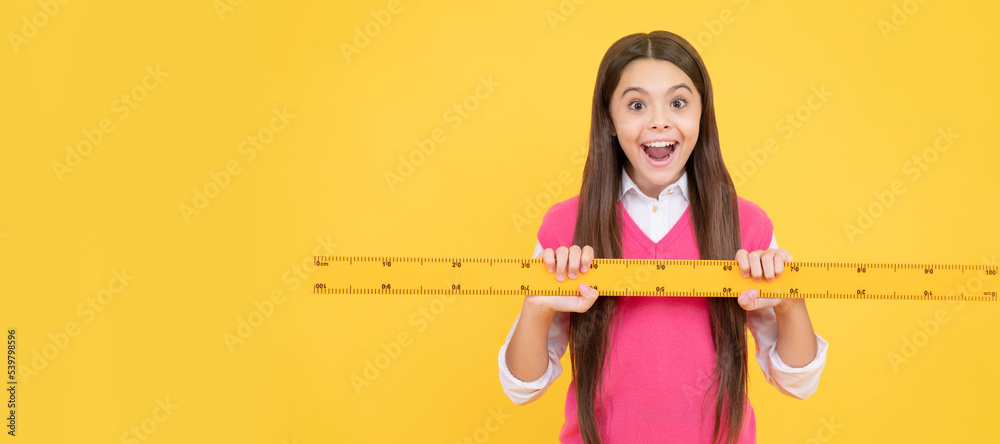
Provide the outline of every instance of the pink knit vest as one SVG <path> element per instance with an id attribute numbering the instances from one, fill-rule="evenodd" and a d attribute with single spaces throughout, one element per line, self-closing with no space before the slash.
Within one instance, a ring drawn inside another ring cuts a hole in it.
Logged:
<path id="1" fill-rule="evenodd" d="M 615 328 L 611 336 L 603 371 L 603 409 L 595 400 L 595 412 L 603 412 L 604 418 L 597 417 L 604 444 L 650 442 L 712 443 L 716 389 L 711 379 L 716 361 L 710 326 L 710 316 L 707 298 L 620 297 Z M 622 224 L 623 252 L 626 259 L 700 259 L 689 209 L 685 211 L 669 232 L 655 244 L 640 230 L 619 201 L 617 207 Z M 538 233 L 538 239 L 544 249 L 572 245 L 579 195 L 552 205 L 545 215 Z M 764 211 L 752 202 L 738 197 L 742 246 L 749 251 L 768 249 L 772 235 L 773 225 Z M 575 378 L 569 386 L 565 407 L 565 422 L 560 433 L 562 443 L 582 443 L 578 423 Z M 738 443 L 756 443 L 755 418 L 752 407 L 747 399 L 745 419 Z"/>

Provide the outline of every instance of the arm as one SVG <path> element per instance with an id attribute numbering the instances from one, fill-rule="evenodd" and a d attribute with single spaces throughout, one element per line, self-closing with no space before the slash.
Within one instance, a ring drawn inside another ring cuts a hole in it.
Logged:
<path id="1" fill-rule="evenodd" d="M 508 368 L 512 375 L 523 381 L 535 381 L 545 373 L 549 363 L 548 356 L 548 335 L 551 323 L 556 312 L 542 308 L 536 308 L 526 303 L 522 306 L 522 310 L 507 348 L 505 358 Z"/>
<path id="2" fill-rule="evenodd" d="M 517 405 L 529 403 L 539 398 L 562 372 L 561 358 L 565 353 L 568 341 L 568 312 L 553 312 L 552 316 L 537 317 L 525 303 L 499 352 L 499 373 L 501 385 L 510 399 Z M 542 253 L 541 245 L 537 244 L 533 257 L 540 257 Z"/>
<path id="3" fill-rule="evenodd" d="M 785 395 L 800 399 L 805 399 L 812 395 L 817 390 L 821 373 L 825 366 L 828 344 L 821 336 L 815 333 L 815 341 L 817 349 L 816 355 L 812 361 L 802 366 L 792 366 L 785 363 L 779 355 L 777 346 L 779 326 L 773 308 L 769 307 L 747 312 L 747 322 L 756 344 L 755 358 L 762 371 L 766 381 Z"/>
<path id="4" fill-rule="evenodd" d="M 751 288 L 739 296 L 739 304 L 748 310 L 747 317 L 748 326 L 758 347 L 756 357 L 768 382 L 787 395 L 803 399 L 815 392 L 821 371 L 825 365 L 828 343 L 813 330 L 803 299 L 789 299 L 757 298 L 757 291 Z M 784 261 L 792 259 L 785 250 L 779 250 L 773 236 L 769 250 L 750 253 L 737 253 L 737 261 L 741 263 L 741 271 L 744 277 L 753 277 L 759 282 L 762 278 L 772 280 L 780 276 Z M 747 263 L 745 268 L 741 261 L 745 257 Z"/>
<path id="5" fill-rule="evenodd" d="M 542 376 L 548 365 L 548 357 L 547 338 L 551 323 L 556 312 L 546 307 L 540 307 L 530 303 L 528 298 L 525 298 L 520 315 L 516 323 L 506 351 L 505 361 L 512 375 L 523 381 L 533 381 Z M 541 246 L 540 242 L 536 244 L 533 259 L 541 255 Z"/>
<path id="6" fill-rule="evenodd" d="M 569 312 L 584 312 L 590 308 L 599 296 L 598 292 L 584 282 L 579 283 L 580 296 L 555 296 L 527 295 L 517 320 L 500 352 L 499 358 L 501 383 L 509 397 L 518 405 L 536 400 L 562 371 L 560 360 L 567 348 L 568 338 Z M 540 242 L 536 247 L 534 257 L 542 256 L 548 272 L 555 273 L 556 279 L 561 282 L 567 278 L 574 279 L 581 273 L 586 273 L 594 257 L 593 247 L 588 246 L 580 247 L 576 245 L 569 247 L 562 246 L 556 249 L 546 248 L 540 252 Z"/>
<path id="7" fill-rule="evenodd" d="M 777 352 L 782 361 L 793 367 L 803 367 L 814 360 L 818 348 L 815 334 L 803 299 L 785 299 L 780 303 L 774 306 L 774 310 L 778 327 L 777 344 Z"/>

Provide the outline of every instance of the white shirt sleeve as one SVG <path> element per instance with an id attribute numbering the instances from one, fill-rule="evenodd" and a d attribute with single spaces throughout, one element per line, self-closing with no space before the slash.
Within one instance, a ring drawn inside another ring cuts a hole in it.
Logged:
<path id="1" fill-rule="evenodd" d="M 561 358 L 565 353 L 568 343 L 568 336 L 569 312 L 557 312 L 550 325 L 547 342 L 548 356 L 548 365 L 543 375 L 534 381 L 522 381 L 511 374 L 506 364 L 506 351 L 518 322 L 520 314 L 515 318 L 514 324 L 506 337 L 505 343 L 501 346 L 498 357 L 499 367 L 499 378 L 504 391 L 511 400 L 517 405 L 522 405 L 532 402 L 541 397 L 551 384 L 562 372 Z M 540 243 L 537 243 L 532 258 L 541 257 L 543 250 Z"/>
<path id="2" fill-rule="evenodd" d="M 775 387 L 783 394 L 800 399 L 805 399 L 815 393 L 826 360 L 828 343 L 816 333 L 817 347 L 817 352 L 812 362 L 800 368 L 790 367 L 781 360 L 776 348 L 777 334 L 777 327 L 776 316 L 772 307 L 747 312 L 747 318 L 748 326 L 757 344 L 756 359 L 762 370 L 767 382 Z M 773 235 L 770 248 L 779 248 Z"/>

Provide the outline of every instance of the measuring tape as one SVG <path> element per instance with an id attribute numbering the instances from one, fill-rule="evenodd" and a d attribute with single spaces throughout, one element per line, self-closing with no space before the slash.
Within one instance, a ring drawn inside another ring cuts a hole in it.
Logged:
<path id="1" fill-rule="evenodd" d="M 597 289 L 601 296 L 736 297 L 744 290 L 757 287 L 761 297 L 785 298 L 883 300 L 937 300 L 996 301 L 1000 285 L 997 265 L 949 265 L 874 263 L 785 262 L 783 274 L 772 282 L 758 282 L 742 277 L 735 260 L 686 260 L 594 259 L 587 273 L 578 273 L 578 278 L 557 281 L 554 273 L 548 272 L 542 259 L 389 257 L 359 256 L 315 256 L 311 278 L 314 294 L 371 295 L 447 294 L 454 295 L 579 295 L 579 283 L 584 282 Z"/>

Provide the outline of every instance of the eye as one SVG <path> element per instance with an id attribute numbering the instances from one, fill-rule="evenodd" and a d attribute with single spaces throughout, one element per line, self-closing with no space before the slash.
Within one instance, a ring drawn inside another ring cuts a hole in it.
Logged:
<path id="1" fill-rule="evenodd" d="M 679 108 L 683 108 L 687 104 L 687 100 L 685 99 L 676 99 L 671 102 L 671 107 Z"/>
<path id="2" fill-rule="evenodd" d="M 628 104 L 628 108 L 635 111 L 645 108 L 645 106 L 641 101 L 637 100 L 633 100 Z M 634 107 L 637 105 L 641 107 L 641 108 L 636 109 L 638 108 Z"/>

